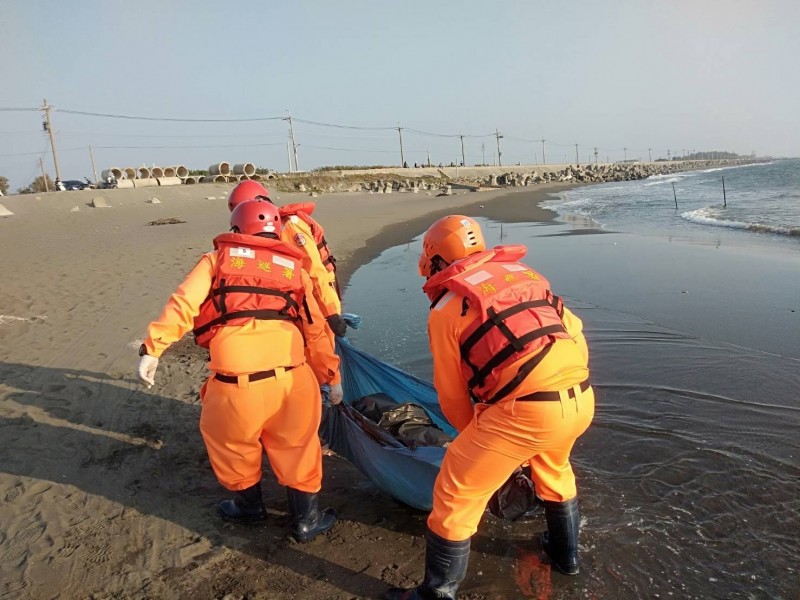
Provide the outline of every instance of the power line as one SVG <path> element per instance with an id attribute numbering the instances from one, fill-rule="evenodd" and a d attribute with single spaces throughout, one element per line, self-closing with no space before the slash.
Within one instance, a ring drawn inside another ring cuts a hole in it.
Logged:
<path id="1" fill-rule="evenodd" d="M 365 130 L 396 130 L 396 127 L 378 127 L 360 126 L 336 124 L 325 123 L 293 117 L 293 121 L 301 123 L 326 127 L 346 129 Z"/>
<path id="2" fill-rule="evenodd" d="M 282 146 L 284 142 L 275 142 L 271 143 L 251 144 L 217 145 L 194 145 L 172 146 L 92 146 L 97 149 L 186 149 L 219 148 L 243 148 L 252 147 L 275 146 Z"/>
<path id="3" fill-rule="evenodd" d="M 4 108 L 0 107 L 0 112 L 34 112 L 40 110 L 39 108 Z"/>
<path id="4" fill-rule="evenodd" d="M 406 131 L 420 135 L 430 136 L 435 137 L 454 138 L 459 137 L 458 134 L 444 134 L 428 132 L 413 129 L 409 128 L 406 128 Z"/>
<path id="5" fill-rule="evenodd" d="M 39 152 L 11 153 L 13 154 L 0 154 L 0 157 L 30 156 L 35 155 L 43 155 L 48 153 L 47 149 Z M 85 150 L 85 147 L 80 147 L 76 148 L 71 148 L 61 149 L 58 151 L 62 152 L 80 150 Z"/>
<path id="6" fill-rule="evenodd" d="M 436 137 L 453 138 L 465 137 L 468 138 L 477 138 L 494 137 L 495 133 L 475 135 L 463 134 L 446 134 L 430 132 L 408 128 L 404 128 L 404 130 L 413 133 L 420 135 Z"/>
<path id="7" fill-rule="evenodd" d="M 224 145 L 194 145 L 172 146 L 93 146 L 94 149 L 185 149 L 226 148 L 241 148 L 271 146 L 283 146 L 282 142 L 276 143 L 248 144 Z M 32 152 L 5 154 L 0 154 L 0 157 L 26 156 L 43 154 L 47 153 L 47 149 L 41 152 Z M 81 150 L 85 150 L 86 146 L 73 148 L 59 149 L 59 152 L 63 152 Z"/>
<path id="8" fill-rule="evenodd" d="M 111 118 L 133 120 L 158 121 L 179 122 L 249 122 L 279 120 L 284 120 L 286 117 L 264 117 L 244 118 L 222 119 L 177 118 L 155 117 L 148 117 L 127 115 L 104 113 L 99 113 L 84 111 L 77 111 L 65 109 L 54 109 L 61 113 L 85 116 L 90 116 L 106 118 Z"/>
<path id="9" fill-rule="evenodd" d="M 325 147 L 312 145 L 302 144 L 302 148 L 306 148 L 337 151 L 354 152 L 377 153 L 395 153 L 397 150 L 387 150 L 365 149 L 341 148 Z M 420 150 L 412 150 L 412 152 L 423 152 Z"/>
<path id="10" fill-rule="evenodd" d="M 185 138 L 225 138 L 248 137 L 264 137 L 267 135 L 284 135 L 283 133 L 237 134 L 178 134 L 174 135 L 156 134 L 136 134 L 114 133 L 58 131 L 58 134 L 63 137 L 70 136 L 94 136 L 117 137 L 152 138 L 164 138 L 168 139 Z"/>
<path id="11" fill-rule="evenodd" d="M 53 108 L 53 110 L 66 114 L 107 118 L 135 120 L 175 122 L 250 122 L 280 120 L 288 120 L 288 117 L 277 116 L 265 117 L 216 119 L 202 118 L 185 118 L 153 117 L 84 111 Z M 329 123 L 293 117 L 294 122 L 324 127 L 343 129 L 374 131 L 383 131 L 396 130 L 396 127 L 368 126 Z M 459 137 L 461 134 L 445 134 L 409 129 L 407 131 L 422 135 L 441 137 Z M 477 135 L 463 135 L 470 138 L 492 137 L 494 133 Z M 5 108 L 0 110 L 11 111 L 19 111 L 38 110 L 40 109 Z"/>

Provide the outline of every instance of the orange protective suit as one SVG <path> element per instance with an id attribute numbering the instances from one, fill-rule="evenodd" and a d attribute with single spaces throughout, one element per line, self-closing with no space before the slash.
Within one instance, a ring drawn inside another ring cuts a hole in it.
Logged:
<path id="1" fill-rule="evenodd" d="M 575 478 L 569 462 L 570 453 L 576 439 L 588 428 L 594 413 L 594 397 L 592 389 L 585 384 L 588 378 L 588 350 L 582 331 L 582 322 L 565 307 L 560 319 L 569 336 L 520 355 L 494 372 L 494 387 L 481 393 L 483 398 L 492 398 L 513 379 L 521 367 L 540 352 L 547 352 L 538 364 L 511 392 L 493 404 L 473 403 L 463 368 L 460 341 L 477 320 L 482 319 L 479 307 L 464 300 L 464 296 L 449 291 L 442 295 L 441 288 L 431 290 L 426 283 L 426 290 L 434 301 L 428 323 L 429 340 L 434 364 L 434 383 L 443 412 L 459 434 L 448 448 L 435 484 L 433 508 L 427 526 L 436 534 L 450 541 L 467 540 L 474 534 L 490 497 L 522 463 L 529 462 L 537 493 L 543 500 L 562 502 L 577 496 Z M 480 261 L 465 267 L 467 260 L 460 265 L 455 263 L 434 276 L 440 284 L 456 273 L 473 272 L 480 270 Z M 559 401 L 516 401 L 530 393 L 556 391 Z M 476 276 L 483 286 L 488 281 Z M 517 276 L 512 269 L 506 277 Z"/>
<path id="2" fill-rule="evenodd" d="M 201 389 L 202 408 L 200 426 L 214 472 L 223 486 L 234 491 L 246 489 L 261 480 L 262 443 L 279 484 L 307 492 L 318 492 L 322 485 L 321 450 L 317 432 L 321 413 L 320 384 L 340 383 L 338 356 L 334 352 L 324 317 L 314 298 L 310 277 L 303 270 L 300 274 L 307 310 L 299 310 L 299 325 L 287 320 L 247 320 L 239 325 L 228 324 L 218 329 L 209 344 L 211 376 Z M 150 324 L 144 346 L 149 355 L 159 357 L 167 347 L 193 329 L 194 321 L 211 290 L 218 261 L 232 259 L 219 250 L 204 255 L 169 299 L 159 318 Z M 276 242 L 274 252 L 282 265 L 295 260 L 296 253 L 290 249 L 281 254 L 282 243 Z M 272 377 L 250 381 L 248 374 L 275 370 Z M 238 383 L 226 383 L 215 378 L 216 374 L 238 377 Z"/>
<path id="3" fill-rule="evenodd" d="M 327 317 L 333 314 L 341 314 L 341 302 L 336 286 L 335 270 L 326 266 L 326 259 L 330 259 L 329 251 L 319 224 L 309 216 L 314 207 L 313 203 L 287 204 L 279 209 L 282 219 L 281 239 L 299 250 L 304 254 L 303 267 L 311 277 L 314 289 L 314 295 L 323 313 Z M 328 265 L 332 265 L 334 261 L 328 260 Z M 327 256 L 322 256 L 323 251 Z M 317 242 L 318 237 L 321 241 Z"/>

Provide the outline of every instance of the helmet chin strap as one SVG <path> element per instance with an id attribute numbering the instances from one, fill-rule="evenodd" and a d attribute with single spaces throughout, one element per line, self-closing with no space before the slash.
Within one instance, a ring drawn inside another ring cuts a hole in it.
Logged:
<path id="1" fill-rule="evenodd" d="M 430 272 L 432 276 L 445 269 L 451 263 L 447 263 L 440 255 L 435 255 L 431 260 L 431 267 Z"/>

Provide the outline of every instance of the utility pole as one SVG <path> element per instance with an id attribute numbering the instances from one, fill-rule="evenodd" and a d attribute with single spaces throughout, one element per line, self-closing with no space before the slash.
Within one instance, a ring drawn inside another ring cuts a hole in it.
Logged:
<path id="1" fill-rule="evenodd" d="M 430 169 L 431 165 L 430 154 L 429 150 L 426 150 L 427 154 L 427 165 Z"/>
<path id="2" fill-rule="evenodd" d="M 627 162 L 627 148 L 623 148 L 624 154 L 624 162 Z"/>
<path id="3" fill-rule="evenodd" d="M 289 173 L 292 173 L 293 169 L 292 170 L 291 151 L 291 141 L 287 139 L 287 153 L 288 167 Z"/>
<path id="4" fill-rule="evenodd" d="M 593 150 L 594 150 L 595 164 L 598 164 L 598 151 L 597 147 L 594 147 Z"/>
<path id="5" fill-rule="evenodd" d="M 546 165 L 547 164 L 546 159 L 545 148 L 545 144 L 546 140 L 545 139 L 541 139 L 543 140 L 540 140 L 542 144 L 542 151 L 543 157 L 542 164 Z"/>
<path id="6" fill-rule="evenodd" d="M 498 166 L 502 166 L 501 158 L 502 154 L 500 148 L 500 140 L 503 136 L 501 135 L 497 129 L 496 130 L 497 149 L 498 161 Z"/>
<path id="7" fill-rule="evenodd" d="M 465 157 L 464 147 L 464 143 L 463 141 L 464 137 L 463 134 L 459 134 L 460 140 L 461 142 L 462 166 L 466 166 Z"/>
<path id="8" fill-rule="evenodd" d="M 649 161 L 650 162 L 652 162 L 652 157 L 651 150 L 653 149 L 649 148 L 648 147 Z"/>
<path id="9" fill-rule="evenodd" d="M 484 165 L 486 164 L 485 157 L 485 143 L 483 142 L 481 143 L 482 157 L 482 165 Z"/>
<path id="10" fill-rule="evenodd" d="M 96 185 L 98 182 L 97 172 L 96 168 L 92 149 L 91 145 L 88 146 L 92 167 L 93 169 L 94 181 Z"/>
<path id="11" fill-rule="evenodd" d="M 49 192 L 49 187 L 47 181 L 47 177 L 46 173 L 44 169 L 42 158 L 40 156 L 39 161 L 38 160 L 42 173 L 42 177 L 46 192 Z"/>
<path id="12" fill-rule="evenodd" d="M 401 161 L 401 166 L 402 168 L 405 164 L 403 145 L 402 134 L 402 128 L 398 123 L 397 131 L 398 129 L 400 147 Z"/>
<path id="13" fill-rule="evenodd" d="M 671 159 L 670 157 L 671 153 L 670 149 L 667 149 L 667 157 L 669 162 Z"/>
<path id="14" fill-rule="evenodd" d="M 580 164 L 578 152 L 578 143 L 574 144 L 575 148 L 576 156 L 576 164 Z"/>
<path id="15" fill-rule="evenodd" d="M 49 135 L 57 180 L 61 180 L 61 175 L 57 152 L 56 150 L 54 133 L 52 127 L 50 117 L 51 106 L 47 104 L 46 98 L 41 110 L 45 113 L 45 122 L 44 126 Z"/>
<path id="16" fill-rule="evenodd" d="M 298 152 L 294 134 L 293 127 L 292 119 L 288 110 L 287 111 L 287 117 L 289 125 L 290 131 L 290 137 L 293 150 L 295 171 L 300 172 L 298 157 Z"/>

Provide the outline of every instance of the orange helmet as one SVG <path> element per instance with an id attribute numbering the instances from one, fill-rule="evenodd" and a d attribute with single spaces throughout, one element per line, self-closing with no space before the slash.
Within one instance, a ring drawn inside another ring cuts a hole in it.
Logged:
<path id="1" fill-rule="evenodd" d="M 271 234 L 278 238 L 281 231 L 281 220 L 278 208 L 270 202 L 251 200 L 240 203 L 236 206 L 231 214 L 231 230 L 237 233 L 252 235 L 263 234 Z"/>
<path id="2" fill-rule="evenodd" d="M 231 192 L 228 199 L 228 207 L 231 212 L 241 203 L 252 200 L 270 200 L 268 190 L 259 182 L 251 180 L 245 180 L 238 184 Z"/>
<path id="3" fill-rule="evenodd" d="M 449 215 L 438 220 L 428 229 L 423 238 L 423 247 L 419 262 L 419 274 L 424 277 L 429 277 L 439 270 L 435 265 L 438 260 L 442 260 L 448 264 L 476 253 L 485 250 L 485 241 L 478 223 L 472 218 L 461 215 Z"/>

